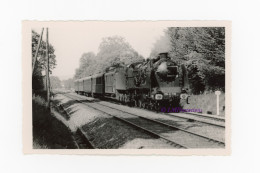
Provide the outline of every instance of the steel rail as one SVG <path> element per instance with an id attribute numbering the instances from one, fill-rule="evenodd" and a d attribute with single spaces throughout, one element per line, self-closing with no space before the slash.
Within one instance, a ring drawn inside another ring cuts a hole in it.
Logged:
<path id="1" fill-rule="evenodd" d="M 131 113 L 109 106 L 99 103 L 96 104 L 100 104 L 100 105 L 108 107 L 115 110 L 119 111 L 135 116 L 140 117 L 140 118 L 148 120 L 159 124 L 164 124 L 162 125 L 167 126 L 174 129 L 179 129 L 177 130 L 183 131 L 190 134 L 206 139 L 210 141 L 224 145 L 226 144 L 222 141 L 216 140 L 218 139 L 213 139 L 209 137 L 199 134 L 192 132 L 176 126 L 169 124 L 165 123 L 161 121 L 156 120 L 145 117 Z"/>
<path id="2" fill-rule="evenodd" d="M 170 124 L 164 123 L 164 122 L 152 119 L 138 115 L 119 109 L 106 105 L 96 102 L 96 104 L 102 105 L 115 110 L 120 111 L 127 114 L 139 117 L 140 118 L 150 121 L 167 126 L 174 129 L 177 129 L 184 132 L 200 137 L 209 140 L 207 141 L 211 141 L 221 145 L 224 145 L 225 147 L 225 142 L 215 139 L 205 136 L 204 135 L 195 133 L 187 130 Z M 74 98 L 78 96 L 73 96 Z"/>
<path id="3" fill-rule="evenodd" d="M 179 118 L 190 120 L 191 119 L 197 122 L 198 122 L 206 124 L 215 126 L 223 128 L 225 128 L 225 125 L 217 124 L 205 121 L 203 121 L 199 120 L 186 117 L 175 115 L 177 114 L 163 113 L 169 116 L 173 116 Z M 190 115 L 189 113 L 188 115 Z M 207 118 L 206 116 L 205 118 Z"/>
<path id="4" fill-rule="evenodd" d="M 183 112 L 186 114 L 196 117 L 196 116 L 199 117 L 208 119 L 215 120 L 219 122 L 225 122 L 225 118 L 213 116 L 200 114 L 201 113 L 189 112 Z"/>
<path id="5" fill-rule="evenodd" d="M 72 95 L 68 96 L 67 94 L 62 94 L 65 95 L 67 97 L 68 97 L 77 101 L 80 103 L 92 108 L 99 111 L 104 113 L 108 115 L 125 123 L 129 125 L 130 123 L 130 125 L 135 127 L 136 128 L 140 129 L 147 133 L 151 135 L 162 139 L 166 141 L 172 145 L 176 147 L 183 148 L 183 149 L 187 149 L 188 147 L 181 144 L 177 143 L 174 141 L 156 133 L 142 127 L 131 122 L 127 120 L 114 115 L 108 113 L 102 110 L 98 109 L 83 102 L 75 98 L 77 96 L 70 96 Z"/>
<path id="6" fill-rule="evenodd" d="M 165 123 L 164 122 L 152 119 L 138 115 L 119 109 L 106 105 L 96 102 L 96 104 L 102 105 L 115 110 L 120 111 L 127 114 L 139 117 L 140 118 L 145 119 L 149 121 L 150 121 L 170 127 L 170 128 L 177 129 L 184 132 L 200 137 L 209 140 L 207 141 L 212 141 L 218 144 L 223 145 L 225 146 L 225 142 L 205 136 L 204 135 L 195 133 L 184 129 L 176 126 Z M 74 97 L 80 98 L 76 96 L 72 96 L 72 97 L 76 98 Z"/>
<path id="7" fill-rule="evenodd" d="M 163 115 L 171 116 L 184 119 L 187 120 L 195 120 L 193 121 L 201 123 L 214 126 L 222 128 L 225 128 L 225 125 L 213 123 L 211 122 L 200 120 L 188 117 L 185 117 L 174 114 L 171 114 L 167 112 L 163 113 L 164 112 L 156 112 Z M 218 117 L 211 117 L 200 115 L 183 112 L 184 114 L 188 114 L 186 115 L 197 117 L 195 116 L 202 118 L 207 119 L 211 121 L 213 120 L 211 119 L 214 119 L 219 122 L 222 122 L 226 120 L 221 119 L 216 118 Z M 113 101 L 111 102 L 117 104 L 121 102 L 119 102 L 106 98 L 107 99 L 106 101 L 108 100 Z M 148 111 L 155 112 L 153 111 L 148 109 L 144 109 Z M 136 107 L 134 108 L 140 109 L 142 108 Z M 91 103 L 93 100 L 92 101 L 89 100 Z M 75 97 L 77 97 L 76 95 Z"/>

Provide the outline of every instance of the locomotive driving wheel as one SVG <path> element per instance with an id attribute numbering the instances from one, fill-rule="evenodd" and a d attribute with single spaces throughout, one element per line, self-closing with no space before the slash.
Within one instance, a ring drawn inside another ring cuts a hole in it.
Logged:
<path id="1" fill-rule="evenodd" d="M 155 102 L 154 106 L 154 110 L 157 112 L 159 112 L 160 107 L 160 103 L 159 102 Z"/>
<path id="2" fill-rule="evenodd" d="M 138 107 L 138 103 L 137 100 L 134 100 L 133 102 L 133 106 L 136 107 Z"/>
<path id="3" fill-rule="evenodd" d="M 145 109 L 146 107 L 146 102 L 143 102 L 141 106 L 143 106 L 141 107 Z"/>
<path id="4" fill-rule="evenodd" d="M 148 104 L 147 102 L 147 108 L 148 110 L 152 110 L 152 104 L 151 99 Z"/>
<path id="5" fill-rule="evenodd" d="M 142 108 L 143 103 L 141 99 L 139 99 L 138 102 L 138 107 L 141 108 Z"/>
<path id="6" fill-rule="evenodd" d="M 125 105 L 126 104 L 128 103 L 128 99 L 127 94 L 122 95 L 125 97 L 123 97 L 124 99 L 123 101 Z"/>

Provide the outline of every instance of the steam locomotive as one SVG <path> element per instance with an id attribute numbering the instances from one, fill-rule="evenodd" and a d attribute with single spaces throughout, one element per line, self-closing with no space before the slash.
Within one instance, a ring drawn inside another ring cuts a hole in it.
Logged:
<path id="1" fill-rule="evenodd" d="M 168 57 L 168 53 L 160 53 L 158 57 L 155 59 L 148 60 L 144 62 L 136 62 L 129 65 L 128 66 L 122 65 L 115 67 L 111 67 L 104 73 L 97 74 L 84 78 L 76 80 L 74 84 L 76 93 L 93 97 L 103 97 L 115 99 L 122 103 L 127 104 L 130 106 L 137 106 L 143 108 L 158 110 L 163 106 L 164 107 L 178 105 L 181 100 L 187 101 L 189 88 L 188 81 L 188 76 L 186 68 L 184 64 L 180 64 L 172 60 Z"/>

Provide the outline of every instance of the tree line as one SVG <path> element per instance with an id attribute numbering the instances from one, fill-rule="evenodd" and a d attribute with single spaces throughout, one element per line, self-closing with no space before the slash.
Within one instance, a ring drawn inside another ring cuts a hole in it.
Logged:
<path id="1" fill-rule="evenodd" d="M 220 90 L 225 91 L 225 28 L 221 27 L 170 27 L 165 30 L 164 34 L 161 38 L 156 41 L 150 55 L 150 58 L 154 58 L 156 56 L 161 52 L 169 52 L 169 56 L 174 60 L 176 60 L 186 64 L 189 74 L 189 79 L 191 92 L 195 94 L 201 93 L 205 91 L 214 90 Z"/>
<path id="2" fill-rule="evenodd" d="M 32 87 L 33 91 L 47 90 L 46 89 L 46 76 L 41 72 L 45 71 L 45 75 L 47 73 L 46 60 L 47 62 L 46 55 L 46 42 L 42 40 L 40 45 L 37 57 L 36 56 L 37 59 L 35 63 L 35 65 L 32 77 Z M 54 45 L 49 44 L 49 71 L 51 75 L 52 71 L 56 66 L 56 59 L 55 50 L 53 46 Z M 36 51 L 38 43 L 40 38 L 40 34 L 33 30 L 32 31 L 32 58 L 36 57 L 35 56 Z M 55 76 L 50 76 L 50 80 L 51 88 L 61 88 L 61 82 L 59 78 Z"/>
<path id="3" fill-rule="evenodd" d="M 109 67 L 114 66 L 121 64 L 128 64 L 132 62 L 139 61 L 145 59 L 140 55 L 139 55 L 137 51 L 132 48 L 132 47 L 123 37 L 119 36 L 113 36 L 111 37 L 107 37 L 103 38 L 101 43 L 100 44 L 98 49 L 98 53 L 96 55 L 92 52 L 85 53 L 81 56 L 80 61 L 80 65 L 78 69 L 77 67 L 74 77 L 74 79 L 78 79 L 84 77 L 94 74 L 106 71 Z"/>

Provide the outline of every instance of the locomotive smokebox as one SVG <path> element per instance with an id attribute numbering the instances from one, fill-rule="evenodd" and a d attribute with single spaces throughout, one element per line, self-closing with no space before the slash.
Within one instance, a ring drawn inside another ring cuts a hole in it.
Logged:
<path id="1" fill-rule="evenodd" d="M 166 62 L 162 62 L 158 67 L 157 72 L 161 74 L 162 75 L 167 75 L 168 71 L 167 67 L 167 63 Z"/>
<path id="2" fill-rule="evenodd" d="M 164 53 L 160 53 L 158 57 L 159 59 L 156 63 L 155 67 L 156 71 L 156 74 L 160 77 L 162 81 L 171 81 L 175 80 L 175 79 L 178 74 L 178 67 L 176 63 L 172 62 L 168 56 L 168 52 L 162 52 Z"/>

